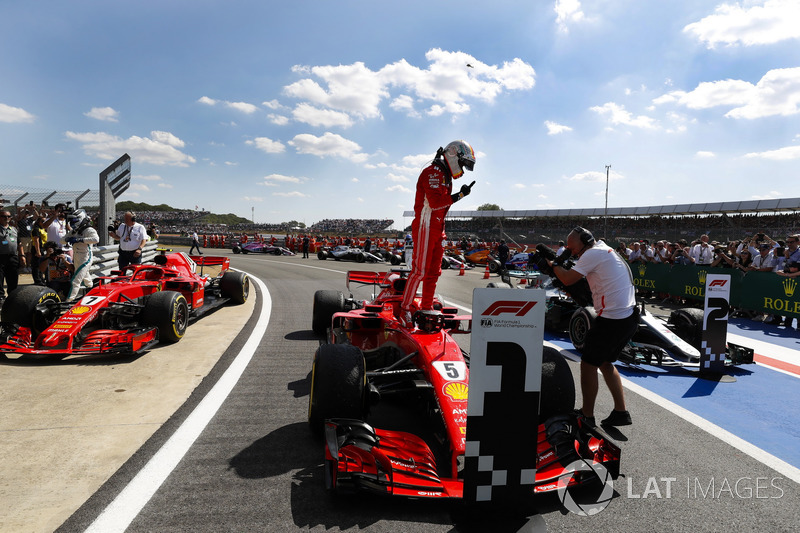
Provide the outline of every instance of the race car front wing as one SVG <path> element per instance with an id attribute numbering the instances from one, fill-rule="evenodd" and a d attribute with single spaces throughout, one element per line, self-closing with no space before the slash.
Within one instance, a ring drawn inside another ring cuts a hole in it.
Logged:
<path id="1" fill-rule="evenodd" d="M 328 419 L 325 425 L 325 482 L 328 489 L 340 492 L 353 492 L 360 489 L 385 494 L 421 498 L 463 498 L 463 480 L 454 475 L 446 477 L 440 476 L 433 453 L 424 440 L 410 433 L 375 429 L 361 420 L 349 419 Z M 548 439 L 545 424 L 540 424 L 536 443 L 537 467 L 533 492 L 538 493 L 554 491 L 559 488 L 586 484 L 597 479 L 593 472 L 576 472 L 568 468 L 571 461 L 580 459 L 603 465 L 613 480 L 618 477 L 620 469 L 620 450 L 602 430 L 584 425 L 572 418 L 572 436 L 566 446 L 556 446 Z"/>

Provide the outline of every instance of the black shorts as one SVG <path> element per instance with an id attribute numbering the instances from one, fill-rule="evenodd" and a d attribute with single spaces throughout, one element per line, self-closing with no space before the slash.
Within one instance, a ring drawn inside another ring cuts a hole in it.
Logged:
<path id="1" fill-rule="evenodd" d="M 603 317 L 597 317 L 587 335 L 586 342 L 582 355 L 582 361 L 597 367 L 606 362 L 610 363 L 616 361 L 620 353 L 636 332 L 639 322 L 639 309 L 635 307 L 633 313 L 629 317 L 622 319 L 611 319 Z"/>

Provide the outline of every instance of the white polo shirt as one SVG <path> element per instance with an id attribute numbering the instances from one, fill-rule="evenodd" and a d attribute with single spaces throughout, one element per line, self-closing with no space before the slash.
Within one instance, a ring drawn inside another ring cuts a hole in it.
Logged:
<path id="1" fill-rule="evenodd" d="M 143 240 L 144 241 L 148 240 L 146 229 L 142 224 L 135 222 L 132 227 L 123 223 L 118 227 L 116 233 L 120 240 L 120 249 L 126 251 L 132 251 L 138 249 Z"/>
<path id="2" fill-rule="evenodd" d="M 633 284 L 632 274 L 628 265 L 614 250 L 602 242 L 598 242 L 593 247 L 586 250 L 572 269 L 586 277 L 592 292 L 594 307 L 598 315 L 612 319 L 619 319 L 626 318 L 632 314 L 635 303 L 635 292 Z"/>

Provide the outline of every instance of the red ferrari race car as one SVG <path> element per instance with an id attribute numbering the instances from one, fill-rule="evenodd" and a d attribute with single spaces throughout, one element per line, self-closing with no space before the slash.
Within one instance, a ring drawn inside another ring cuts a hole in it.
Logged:
<path id="1" fill-rule="evenodd" d="M 415 325 L 405 328 L 397 318 L 408 271 L 397 269 L 385 273 L 350 271 L 347 275 L 348 290 L 351 283 L 372 285 L 373 300 L 361 302 L 330 289 L 315 292 L 312 329 L 325 339 L 313 357 L 308 417 L 312 432 L 325 438 L 325 477 L 326 488 L 336 491 L 368 490 L 377 493 L 426 498 L 463 498 L 463 480 L 458 469 L 464 458 L 469 378 L 469 357 L 454 338 L 470 332 L 472 317 L 435 301 L 440 313 L 415 313 Z M 571 369 L 555 349 L 544 347 L 538 442 L 530 442 L 530 453 L 537 455 L 537 468 L 533 492 L 547 492 L 596 480 L 595 474 L 575 475 L 566 466 L 579 458 L 602 464 L 615 479 L 619 472 L 620 450 L 603 431 L 583 425 L 574 415 L 575 391 Z M 424 413 L 428 427 L 434 427 L 432 438 L 390 428 L 378 430 L 366 422 L 372 407 L 389 398 L 415 413 Z"/>
<path id="2" fill-rule="evenodd" d="M 19 354 L 23 357 L 51 357 L 62 358 L 73 355 L 128 354 L 140 353 L 159 341 L 173 343 L 182 339 L 190 320 L 229 302 L 244 304 L 249 294 L 249 277 L 244 273 L 229 270 L 229 258 L 223 257 L 189 256 L 183 252 L 161 253 L 150 263 L 129 266 L 123 271 L 114 271 L 112 276 L 96 278 L 94 287 L 77 300 L 62 303 L 57 293 L 51 289 L 37 285 L 20 287 L 10 293 L 0 310 L 0 356 Z M 219 275 L 212 277 L 204 272 L 207 267 L 219 267 Z"/>

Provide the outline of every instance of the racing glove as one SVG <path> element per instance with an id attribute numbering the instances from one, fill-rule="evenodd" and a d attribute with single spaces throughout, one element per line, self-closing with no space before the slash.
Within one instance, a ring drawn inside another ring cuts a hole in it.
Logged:
<path id="1" fill-rule="evenodd" d="M 83 242 L 85 238 L 81 237 L 71 236 L 66 239 L 66 242 L 71 245 L 72 245 L 78 242 Z"/>
<path id="2" fill-rule="evenodd" d="M 470 194 L 473 185 L 474 187 L 475 181 L 471 181 L 473 182 L 468 185 L 462 185 L 460 192 L 451 195 L 451 199 L 453 203 Z"/>

